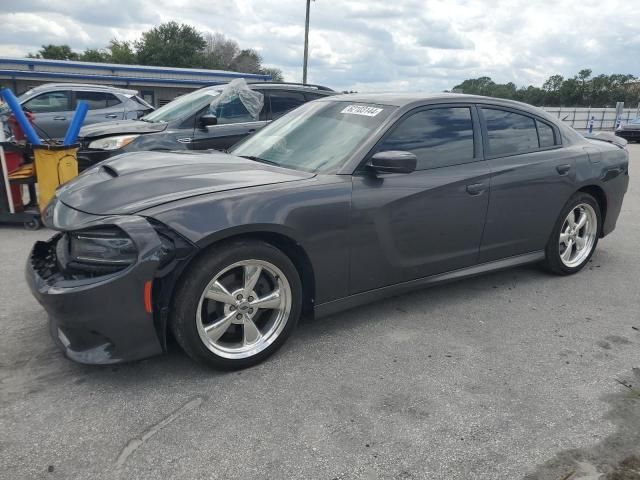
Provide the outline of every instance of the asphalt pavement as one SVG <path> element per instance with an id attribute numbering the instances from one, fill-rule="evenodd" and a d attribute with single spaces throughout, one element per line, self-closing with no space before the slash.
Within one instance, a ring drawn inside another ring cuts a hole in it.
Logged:
<path id="1" fill-rule="evenodd" d="M 168 354 L 136 363 L 106 367 L 81 366 L 64 358 L 50 338 L 44 311 L 31 296 L 23 277 L 24 263 L 33 241 L 51 236 L 48 231 L 28 232 L 16 227 L 0 227 L 0 478 L 5 479 L 392 479 L 639 479 L 640 467 L 640 173 L 640 145 L 631 145 L 631 183 L 616 230 L 599 244 L 591 263 L 580 274 L 563 278 L 552 276 L 532 266 L 496 273 L 378 302 L 321 320 L 303 323 L 280 351 L 261 365 L 234 374 L 211 371 L 194 364 L 174 345 Z"/>

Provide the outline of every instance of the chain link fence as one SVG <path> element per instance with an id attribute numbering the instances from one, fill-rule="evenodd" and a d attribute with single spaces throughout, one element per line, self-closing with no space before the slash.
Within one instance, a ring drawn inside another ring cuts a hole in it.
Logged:
<path id="1" fill-rule="evenodd" d="M 588 129 L 589 120 L 594 117 L 593 130 L 614 130 L 616 123 L 616 107 L 604 108 L 572 107 L 544 107 L 543 105 L 542 109 L 554 116 L 575 129 L 579 130 Z M 625 123 L 640 116 L 640 105 L 635 108 L 626 108 L 622 110 L 621 122 Z"/>

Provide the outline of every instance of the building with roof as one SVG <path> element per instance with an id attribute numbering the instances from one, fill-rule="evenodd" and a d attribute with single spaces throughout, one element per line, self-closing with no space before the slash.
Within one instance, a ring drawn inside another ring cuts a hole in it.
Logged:
<path id="1" fill-rule="evenodd" d="M 244 78 L 249 81 L 268 81 L 272 78 L 268 75 L 244 73 L 216 70 L 99 63 L 63 60 L 55 60 L 28 58 L 0 58 L 0 85 L 11 88 L 16 94 L 20 94 L 36 86 L 50 82 L 63 83 L 87 83 L 116 86 L 137 90 L 147 102 L 157 107 L 167 103 L 180 95 L 208 85 L 226 83 L 236 78 Z"/>

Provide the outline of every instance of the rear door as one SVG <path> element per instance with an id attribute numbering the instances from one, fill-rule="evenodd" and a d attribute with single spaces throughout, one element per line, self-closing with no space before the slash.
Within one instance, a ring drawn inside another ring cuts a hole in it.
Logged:
<path id="1" fill-rule="evenodd" d="M 403 116 L 370 153 L 368 158 L 379 151 L 400 150 L 413 152 L 418 157 L 417 170 L 408 174 L 381 174 L 373 175 L 365 170 L 353 176 L 352 213 L 351 294 L 473 265 L 477 262 L 480 243 L 488 205 L 490 171 L 482 156 L 480 128 L 475 108 L 471 105 L 453 104 L 414 110 Z"/>
<path id="2" fill-rule="evenodd" d="M 41 137 L 55 139 L 63 138 L 65 134 L 73 113 L 71 105 L 71 96 L 69 91 L 61 90 L 43 93 L 28 100 L 21 105 L 32 112 L 33 111 L 37 134 Z"/>
<path id="3" fill-rule="evenodd" d="M 195 125 L 193 137 L 190 143 L 190 148 L 197 150 L 211 149 L 222 150 L 228 149 L 243 138 L 266 125 L 268 116 L 268 103 L 266 95 L 263 106 L 257 120 L 252 116 L 238 97 L 227 103 L 217 106 L 215 114 L 218 120 L 217 125 L 200 126 L 199 121 L 200 116 L 210 112 L 209 107 L 202 109 L 195 117 Z"/>
<path id="4" fill-rule="evenodd" d="M 74 110 L 80 100 L 87 103 L 89 108 L 84 123 L 85 125 L 89 124 L 98 123 L 115 120 L 120 120 L 124 118 L 124 107 L 119 98 L 110 92 L 90 91 L 85 91 L 79 90 L 74 92 Z"/>
<path id="5" fill-rule="evenodd" d="M 574 190 L 576 151 L 562 147 L 560 133 L 552 124 L 525 112 L 503 107 L 484 105 L 478 109 L 483 126 L 483 138 L 487 160 L 492 172 L 490 199 L 486 225 L 480 252 L 480 263 L 544 249 L 554 224 L 562 208 Z"/>

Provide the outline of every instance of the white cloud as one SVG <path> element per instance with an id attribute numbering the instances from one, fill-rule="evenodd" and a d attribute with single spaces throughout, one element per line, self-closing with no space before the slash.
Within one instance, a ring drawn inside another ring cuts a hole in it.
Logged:
<path id="1" fill-rule="evenodd" d="M 592 68 L 595 73 L 629 73 L 640 76 L 640 36 L 636 33 L 640 13 L 640 2 L 625 0 L 399 0 L 392 2 L 377 0 L 317 0 L 312 2 L 309 80 L 337 88 L 363 91 L 402 90 L 437 91 L 450 88 L 464 79 L 485 75 L 501 82 L 512 81 L 518 85 L 540 84 L 551 74 L 573 75 L 581 68 Z M 36 51 L 42 43 L 67 43 L 77 50 L 105 46 L 112 37 L 130 40 L 137 38 L 141 32 L 161 22 L 172 20 L 191 24 L 204 31 L 218 31 L 238 41 L 242 47 L 255 48 L 263 55 L 265 64 L 281 68 L 288 80 L 299 81 L 301 77 L 305 4 L 304 0 L 216 0 L 207 2 L 188 0 L 68 0 L 64 3 L 41 0 L 22 0 L 0 13 L 0 55 L 14 56 Z"/>

